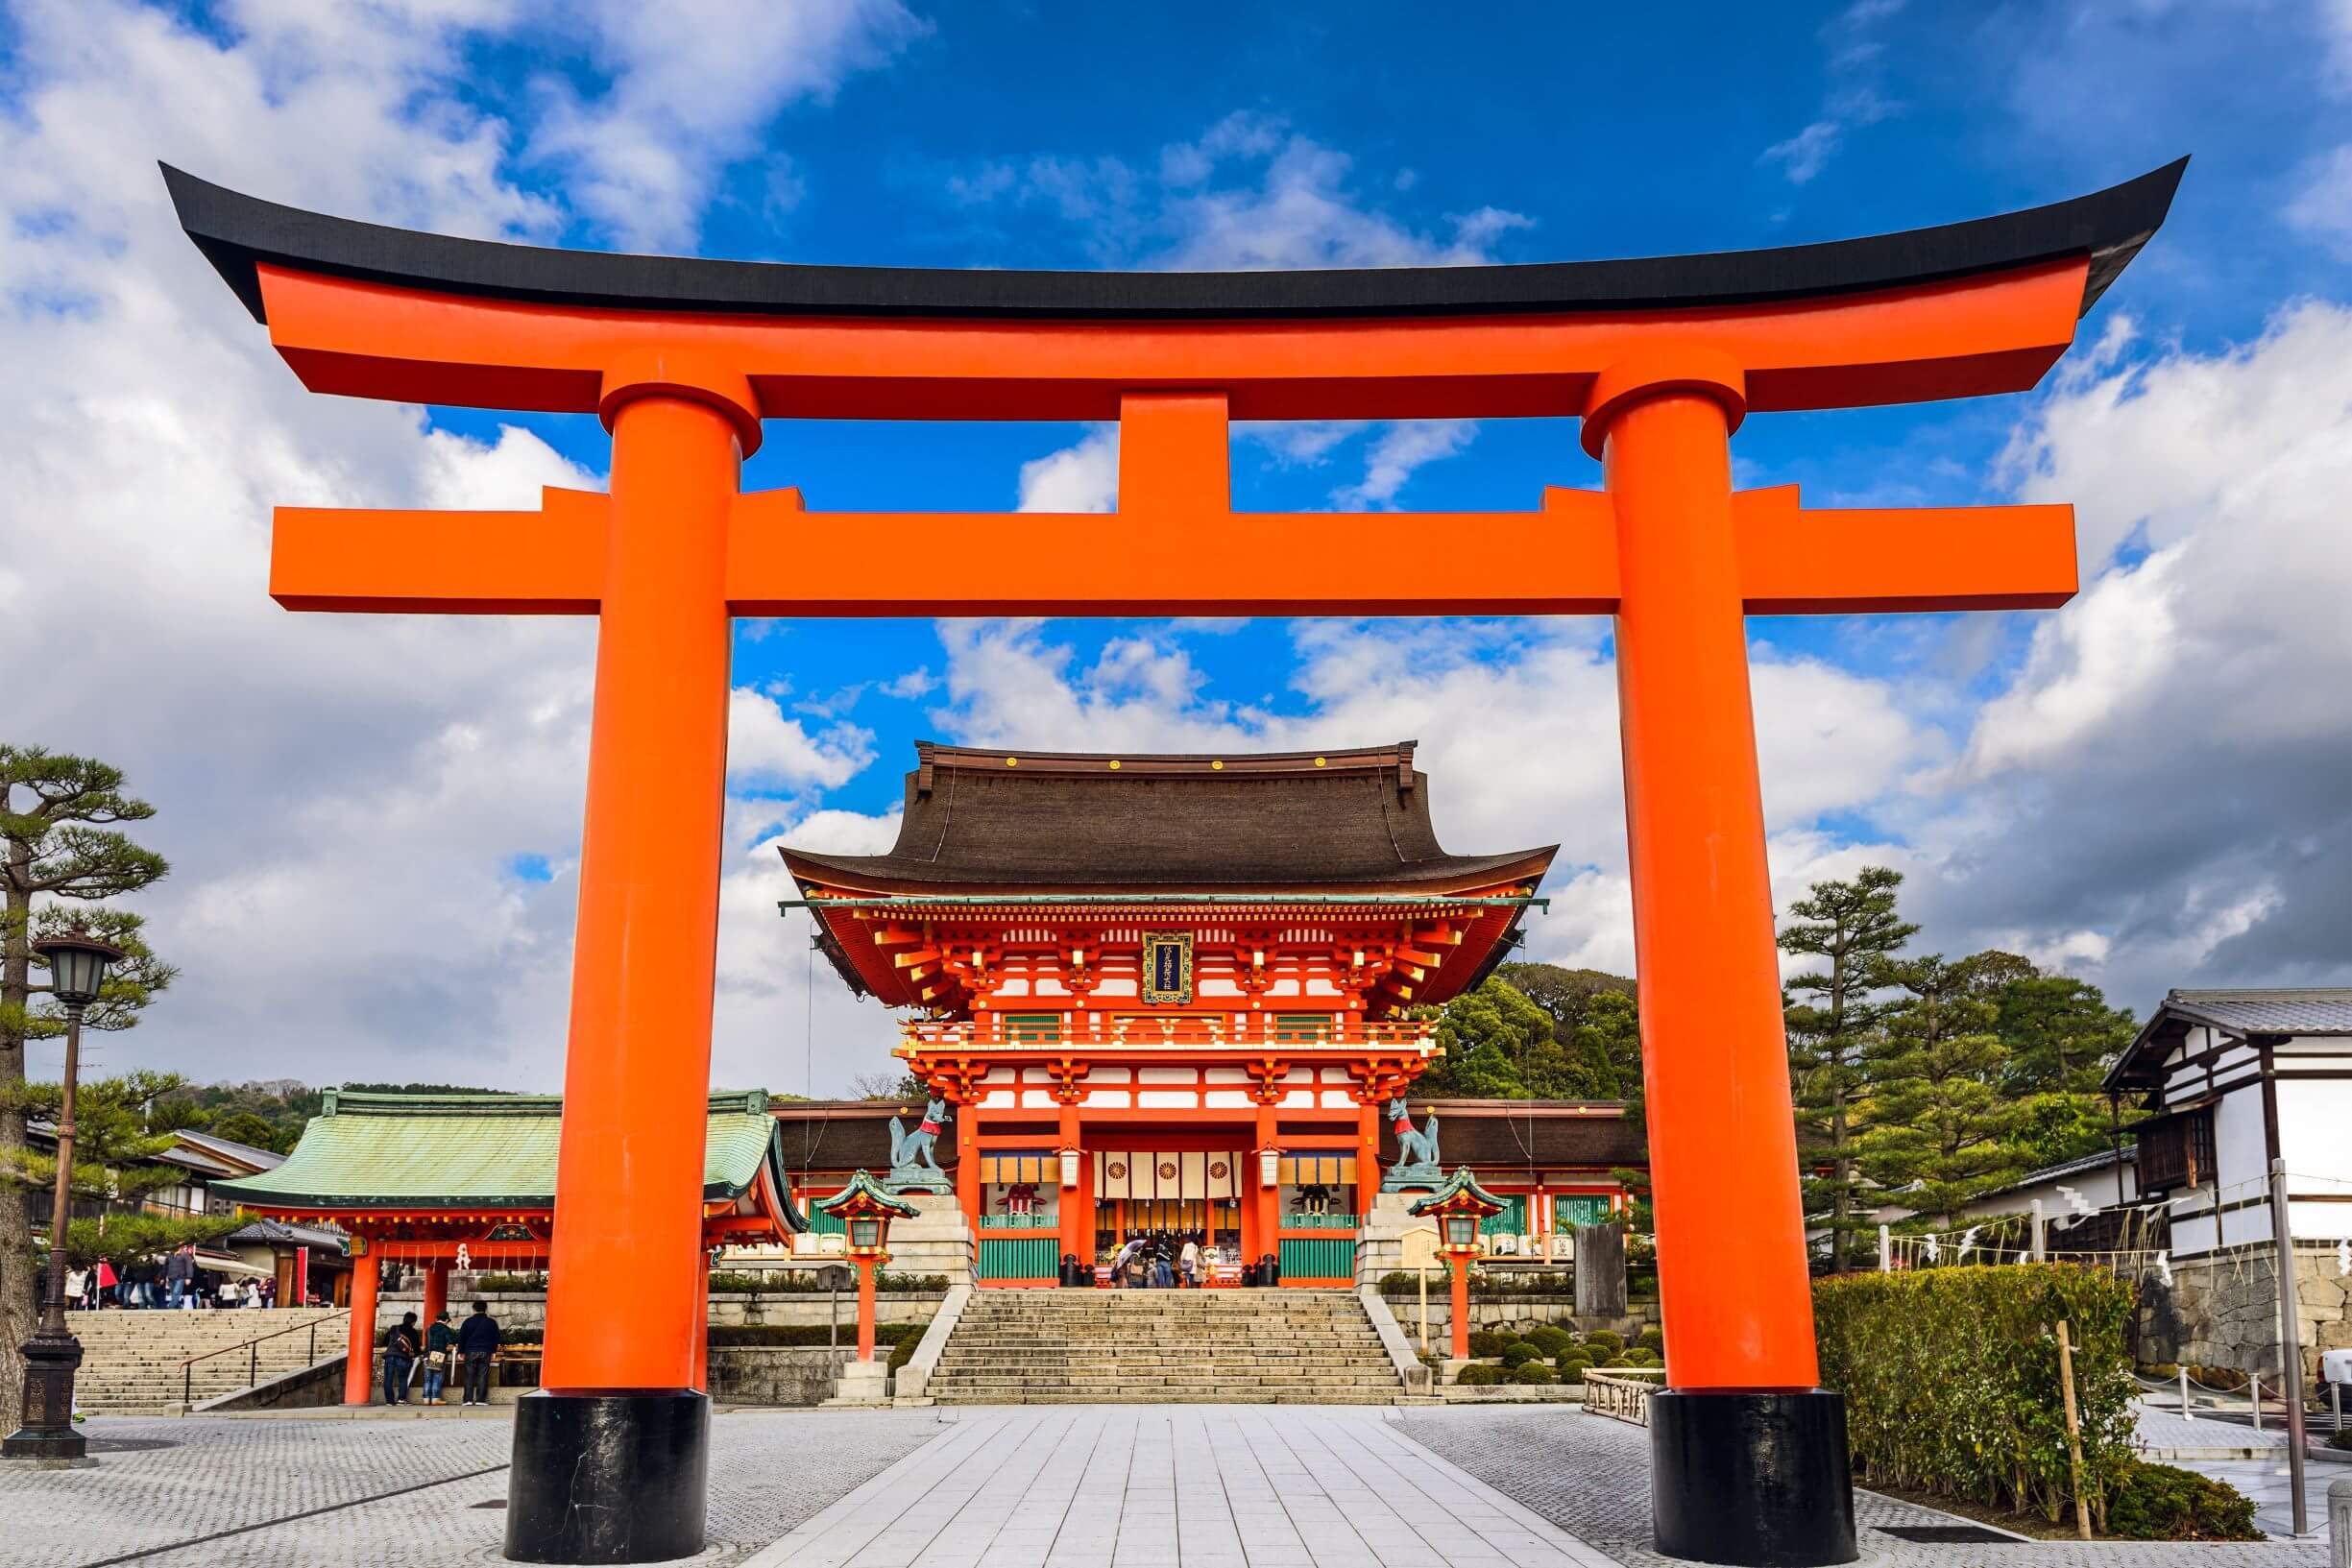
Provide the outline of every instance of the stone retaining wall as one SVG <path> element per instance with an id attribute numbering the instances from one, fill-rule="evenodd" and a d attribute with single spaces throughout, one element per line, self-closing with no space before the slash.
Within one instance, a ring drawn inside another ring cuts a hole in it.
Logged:
<path id="1" fill-rule="evenodd" d="M 2143 1362 L 2215 1365 L 2276 1377 L 2284 1370 L 2279 1349 L 2275 1250 L 2265 1246 L 2221 1259 L 2172 1260 L 2169 1287 L 2153 1269 L 2140 1279 L 2137 1358 Z M 2352 1278 L 2340 1275 L 2333 1243 L 2298 1244 L 2293 1257 L 2299 1336 L 2307 1378 L 2317 1378 L 2319 1351 L 2352 1346 Z"/>

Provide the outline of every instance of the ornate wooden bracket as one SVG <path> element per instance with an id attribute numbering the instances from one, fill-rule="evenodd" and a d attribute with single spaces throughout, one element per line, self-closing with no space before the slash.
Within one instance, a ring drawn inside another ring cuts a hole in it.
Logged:
<path id="1" fill-rule="evenodd" d="M 975 1063 L 969 1056 L 940 1057 L 915 1057 L 909 1064 L 909 1070 L 932 1093 L 957 1106 L 968 1106 L 978 1103 L 984 1092 L 982 1085 L 988 1070 L 987 1063 Z"/>
<path id="2" fill-rule="evenodd" d="M 1055 1079 L 1055 1086 L 1050 1092 L 1055 1099 L 1062 1105 L 1077 1105 L 1084 1099 L 1086 1092 L 1081 1083 L 1091 1073 L 1091 1063 L 1074 1057 L 1064 1056 L 1046 1064 L 1046 1072 Z"/>
<path id="3" fill-rule="evenodd" d="M 1248 1092 L 1251 1099 L 1261 1105 L 1276 1104 L 1286 1094 L 1285 1082 L 1290 1065 L 1271 1055 L 1258 1060 L 1243 1062 L 1243 1071 L 1252 1079 L 1252 1087 Z"/>

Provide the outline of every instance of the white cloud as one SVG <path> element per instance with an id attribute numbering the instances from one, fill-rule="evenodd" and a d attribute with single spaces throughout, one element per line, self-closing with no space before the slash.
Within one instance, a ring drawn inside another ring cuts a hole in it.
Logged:
<path id="1" fill-rule="evenodd" d="M 1782 163 L 1786 177 L 1792 183 L 1805 184 L 1817 176 L 1838 145 L 1841 133 L 1839 126 L 1831 121 L 1823 120 L 1810 123 L 1793 136 L 1767 147 L 1760 157 L 1763 161 Z"/>
<path id="2" fill-rule="evenodd" d="M 812 737 L 797 719 L 786 718 L 775 700 L 751 688 L 738 688 L 731 692 L 729 711 L 729 775 L 735 784 L 769 788 L 799 786 L 835 787 L 849 781 L 873 760 L 873 734 L 855 725 L 834 724 Z"/>
<path id="3" fill-rule="evenodd" d="M 270 505 L 529 507 L 543 485 L 597 486 L 526 430 L 476 442 L 426 427 L 415 408 L 307 395 L 175 224 L 153 163 L 158 152 L 206 177 L 299 205 L 446 232 L 546 238 L 562 211 L 505 180 L 516 133 L 479 97 L 469 50 L 536 14 L 520 3 L 229 4 L 203 32 L 158 9 L 88 0 L 15 7 L 10 115 L 0 121 L 0 287 L 19 307 L 0 315 L 0 461 L 7 469 L 0 666 L 19 672 L 70 661 L 74 681 L 12 681 L 6 737 L 106 757 L 160 810 L 136 835 L 172 857 L 173 877 L 135 901 L 182 977 L 141 1028 L 93 1043 L 92 1071 L 160 1065 L 205 1077 L 385 1075 L 554 1089 L 560 1084 L 594 643 L 585 619 L 287 615 L 265 596 Z M 722 988 L 715 1022 L 717 1075 L 745 1083 L 770 1075 L 779 985 L 798 1002 L 805 966 L 750 859 L 722 914 L 722 972 L 774 963 L 769 991 Z M 763 697 L 746 706 L 740 757 L 763 781 L 806 793 L 842 776 L 870 742 L 844 727 L 806 733 Z M 822 980 L 826 1082 L 872 1065 L 888 1026 Z M 772 801 L 736 805 L 731 821 L 777 815 Z"/>
<path id="4" fill-rule="evenodd" d="M 1019 471 L 1017 510 L 1027 512 L 1072 513 L 1101 513 L 1115 510 L 1118 494 L 1118 430 L 1115 423 L 1092 429 L 1077 444 L 1023 464 Z"/>
<path id="5" fill-rule="evenodd" d="M 2285 216 L 2291 227 L 2331 247 L 2339 255 L 2352 260 L 2352 144 L 2343 144 L 2312 157 L 2301 172 L 2299 191 L 2286 208 Z"/>
<path id="6" fill-rule="evenodd" d="M 1946 868 L 1924 906 L 1960 927 L 2009 935 L 2028 951 L 2067 942 L 2140 1005 L 2170 984 L 2341 982 L 2352 970 L 2352 824 L 2343 813 L 2341 781 L 2352 776 L 2352 711 L 2340 698 L 2352 677 L 2352 548 L 2346 546 L 2344 496 L 2352 494 L 2352 309 L 2309 302 L 2284 309 L 2256 341 L 2210 355 L 2168 350 L 2127 362 L 2121 334 L 2102 344 L 2103 368 L 2065 381 L 2013 442 L 2008 465 L 2025 500 L 2074 500 L 2086 562 L 2109 563 L 2073 605 L 2038 622 L 2023 671 L 1978 716 L 1952 773 L 1931 776 L 1936 816 L 1920 828 L 1922 850 Z M 2079 932 L 2110 944 L 2095 958 Z"/>
<path id="7" fill-rule="evenodd" d="M 785 107 L 803 100 L 826 101 L 853 73 L 881 65 L 928 28 L 895 0 L 792 0 L 791 4 L 710 0 L 649 6 L 635 0 L 574 0 L 543 9 L 549 25 L 580 34 L 608 83 L 599 93 L 584 97 L 564 76 L 545 75 L 536 84 L 546 102 L 527 152 L 570 170 L 572 200 L 626 248 L 660 251 L 691 247 L 719 170 L 760 149 L 760 133 Z M 799 200 L 799 179 L 785 158 L 768 171 L 769 205 L 788 207 Z"/>

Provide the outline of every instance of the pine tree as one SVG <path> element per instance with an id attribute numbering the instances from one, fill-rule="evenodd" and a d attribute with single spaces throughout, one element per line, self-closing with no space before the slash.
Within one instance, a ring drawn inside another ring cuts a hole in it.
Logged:
<path id="1" fill-rule="evenodd" d="M 1952 962 L 1935 954 L 1886 962 L 1882 978 L 1902 994 L 1884 1013 L 1881 1036 L 1865 1052 L 1864 1068 L 1871 1084 L 1867 1127 L 1858 1141 L 1861 1171 L 1882 1188 L 1899 1192 L 1906 1208 L 1940 1217 L 1948 1227 L 1964 1202 L 2025 1169 L 2007 1137 L 2016 1118 L 2000 1086 L 2008 1051 L 1994 1028 L 1998 1009 L 1980 994 L 1971 960 Z"/>
<path id="2" fill-rule="evenodd" d="M 109 973 L 104 992 L 85 1012 L 85 1029 L 127 1029 L 174 975 L 140 940 L 138 915 L 96 906 L 100 901 L 138 892 L 168 874 L 164 858 L 135 843 L 115 825 L 151 818 L 154 808 L 122 792 L 121 771 L 95 760 L 0 744 L 0 1416 L 12 1422 L 21 1403 L 22 1363 L 13 1351 L 32 1332 L 38 1287 L 27 1189 L 39 1181 L 24 1135 L 30 1095 L 25 1079 L 26 1043 L 61 1034 L 64 1015 L 49 995 L 44 963 L 32 952 L 32 942 L 78 922 L 128 953 Z"/>
<path id="3" fill-rule="evenodd" d="M 68 1225 L 66 1247 L 69 1264 L 86 1266 L 104 1255 L 120 1266 L 132 1259 L 168 1251 L 184 1242 L 206 1242 L 243 1224 L 241 1216 L 163 1214 L 139 1209 L 139 1200 L 155 1191 L 183 1181 L 184 1172 L 154 1162 L 176 1145 L 171 1130 L 156 1130 L 150 1122 L 156 1101 L 182 1085 L 177 1075 L 138 1072 L 80 1086 L 72 1194 L 82 1203 L 105 1206 L 101 1215 L 76 1217 Z M 36 1119 L 54 1119 L 59 1109 L 61 1085 L 43 1083 L 26 1088 L 27 1108 Z M 30 1153 L 25 1164 L 30 1176 L 45 1188 L 55 1180 L 55 1156 Z"/>
<path id="4" fill-rule="evenodd" d="M 1826 1168 L 1827 1174 L 1806 1182 L 1806 1210 L 1830 1212 L 1830 1267 L 1843 1273 L 1849 1262 L 1860 1177 L 1856 1155 L 1855 1109 L 1865 1091 L 1864 1055 L 1884 1009 L 1873 997 L 1885 985 L 1886 963 L 1919 929 L 1899 918 L 1897 901 L 1902 875 L 1885 867 L 1866 867 L 1851 881 L 1826 880 L 1812 884 L 1808 897 L 1790 905 L 1792 919 L 1778 937 L 1782 952 L 1827 958 L 1828 969 L 1800 973 L 1786 983 L 1790 1000 L 1785 1015 L 1799 1141 L 1803 1156 Z"/>
<path id="5" fill-rule="evenodd" d="M 2099 988 L 2065 976 L 2047 976 L 2036 972 L 2011 977 L 1993 993 L 1997 1029 L 2009 1050 L 2001 1088 L 2017 1103 L 2014 1137 L 2026 1169 L 2035 1169 L 2083 1157 L 2111 1146 L 2118 1129 L 2118 1109 L 2100 1093 L 2104 1073 L 2137 1032 L 2132 1014 L 2108 1006 Z"/>

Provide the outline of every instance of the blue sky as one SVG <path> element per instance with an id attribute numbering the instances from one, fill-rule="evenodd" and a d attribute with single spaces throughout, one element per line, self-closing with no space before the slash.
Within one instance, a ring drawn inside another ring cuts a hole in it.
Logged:
<path id="1" fill-rule="evenodd" d="M 1876 859 L 1903 866 L 1931 947 L 2010 946 L 2090 976 L 2143 1009 L 2169 984 L 2352 978 L 2352 832 L 2336 799 L 2352 730 L 2326 695 L 2352 667 L 2339 606 L 2352 568 L 2333 507 L 2351 433 L 2352 9 L 2337 2 L 1504 8 L 1437 26 L 1425 6 L 1015 7 L 859 0 L 685 8 L 523 0 L 19 4 L 5 8 L 9 232 L 0 244 L 14 386 L 0 661 L 78 634 L 69 589 L 112 608 L 117 631 L 90 658 L 108 704 L 12 691 L 20 736 L 113 757 L 163 808 L 152 832 L 179 867 L 149 906 L 183 984 L 118 1058 L 314 1075 L 400 1052 L 425 1075 L 550 1084 L 559 1058 L 589 664 L 585 626 L 285 616 L 259 592 L 270 503 L 529 505 L 540 483 L 599 484 L 609 447 L 594 421 L 338 403 L 303 395 L 168 222 L 154 159 L 282 201 L 385 222 L 547 244 L 871 265 L 1167 268 L 1511 262 L 1773 246 L 1952 221 L 2070 197 L 2194 155 L 2170 223 L 2087 323 L 2075 354 L 2036 393 L 1975 403 L 1751 419 L 1734 446 L 1742 484 L 1800 483 L 1814 505 L 2070 499 L 2080 507 L 2085 595 L 2056 615 L 1770 619 L 1751 628 L 1776 880 L 1783 897 Z M 1563 842 L 1539 956 L 1630 966 L 1606 623 L 942 623 L 892 620 L 740 626 L 716 1075 L 824 1090 L 879 1065 L 889 1024 L 807 967 L 800 929 L 776 920 L 773 840 L 879 848 L 915 737 L 1085 750 L 1423 741 L 1443 834 L 1465 853 Z M 1111 434 L 1074 425 L 932 425 L 772 422 L 746 487 L 795 485 L 820 509 L 1107 506 Z M 1235 498 L 1244 508 L 1533 508 L 1543 485 L 1598 483 L 1568 421 L 1238 430 Z"/>

